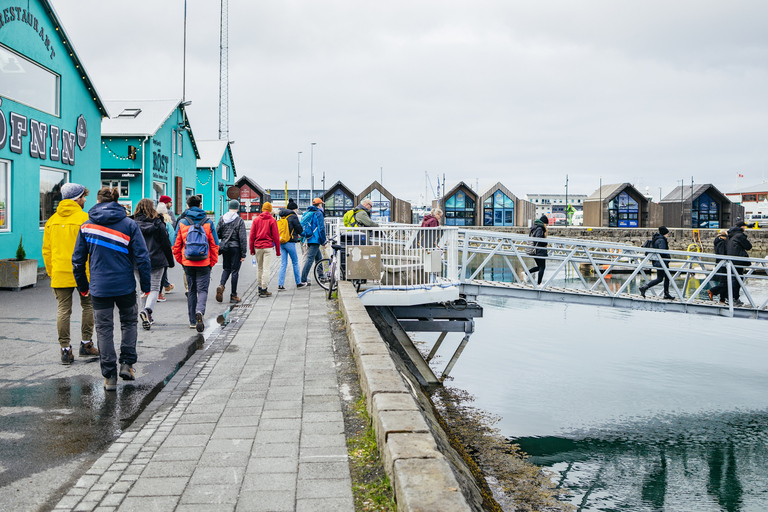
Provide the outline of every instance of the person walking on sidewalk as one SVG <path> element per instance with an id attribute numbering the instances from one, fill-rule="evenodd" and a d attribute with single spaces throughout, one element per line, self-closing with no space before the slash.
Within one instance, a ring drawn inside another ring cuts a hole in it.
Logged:
<path id="1" fill-rule="evenodd" d="M 655 255 L 652 264 L 656 269 L 656 279 L 650 281 L 645 285 L 639 288 L 640 294 L 644 299 L 647 290 L 663 281 L 663 290 L 664 292 L 663 299 L 668 300 L 674 300 L 669 291 L 670 281 L 665 269 L 669 266 L 662 260 L 669 260 L 671 255 L 664 253 Z M 654 248 L 662 250 L 669 250 L 667 238 L 669 231 L 665 226 L 660 226 L 657 233 L 655 233 L 652 239 L 652 244 Z"/>
<path id="2" fill-rule="evenodd" d="M 201 197 L 196 195 L 190 197 L 187 201 L 188 208 L 178 222 L 177 236 L 172 250 L 177 262 L 183 265 L 189 292 L 187 294 L 189 326 L 202 333 L 205 329 L 204 319 L 209 287 L 211 270 L 218 260 L 219 240 L 214 226 L 200 207 L 202 201 Z"/>
<path id="3" fill-rule="evenodd" d="M 744 258 L 749 258 L 748 251 L 752 249 L 752 244 L 748 239 L 744 228 L 748 226 L 745 221 L 740 221 L 733 227 L 728 230 L 727 255 Z M 740 300 L 740 294 L 741 286 L 736 277 L 732 276 L 731 286 L 734 306 L 743 306 L 744 304 Z M 734 260 L 733 262 L 736 272 L 739 276 L 744 275 L 746 268 L 750 266 L 751 262 L 740 260 Z"/>
<path id="4" fill-rule="evenodd" d="M 169 196 L 165 195 L 161 195 L 158 200 L 158 207 L 161 203 L 167 208 L 167 213 L 171 219 L 173 225 L 174 231 L 177 226 L 177 220 L 173 211 L 172 204 L 173 206 L 172 200 Z"/>
<path id="5" fill-rule="evenodd" d="M 724 303 L 728 295 L 727 276 L 727 271 L 725 267 L 726 263 L 725 263 L 712 279 L 711 281 L 717 284 L 708 290 L 709 300 L 715 300 L 714 297 L 719 295 L 719 302 Z M 728 232 L 724 229 L 720 229 L 713 242 L 715 255 L 727 255 L 727 250 Z M 719 263 L 723 259 L 719 258 L 716 258 L 715 264 Z"/>
<path id="6" fill-rule="evenodd" d="M 166 195 L 162 195 L 158 200 L 157 212 L 162 215 L 167 216 L 171 223 L 174 234 L 177 227 L 177 220 L 173 212 L 172 201 L 170 197 Z M 170 293 L 175 288 L 174 284 L 170 283 L 167 277 L 167 269 L 162 278 L 161 287 L 166 293 Z M 158 298 L 158 302 L 164 302 L 167 300 L 161 290 Z M 173 244 L 174 240 L 174 236 L 170 236 L 171 243 Z M 161 205 L 164 210 L 165 211 L 161 211 Z"/>
<path id="7" fill-rule="evenodd" d="M 242 302 L 237 293 L 237 289 L 240 267 L 247 254 L 248 242 L 244 220 L 239 215 L 240 202 L 232 199 L 229 203 L 229 211 L 220 218 L 216 229 L 220 244 L 220 254 L 223 260 L 223 269 L 220 284 L 217 288 L 215 297 L 218 302 L 223 302 L 223 295 L 226 283 L 231 274 L 231 284 L 230 303 L 235 304 Z"/>
<path id="8" fill-rule="evenodd" d="M 152 200 L 144 198 L 140 200 L 137 204 L 133 218 L 139 227 L 143 236 L 150 256 L 151 268 L 151 288 L 149 293 L 146 297 L 145 303 L 139 315 L 144 329 L 149 331 L 154 321 L 153 314 L 158 297 L 160 293 L 162 276 L 166 273 L 168 267 L 174 267 L 174 257 L 171 244 L 164 221 L 156 211 Z"/>
<path id="9" fill-rule="evenodd" d="M 289 256 L 291 260 L 294 278 L 298 289 L 307 286 L 307 283 L 302 283 L 299 269 L 299 260 L 296 245 L 302 234 L 302 228 L 301 223 L 296 213 L 298 207 L 293 200 L 289 200 L 286 208 L 280 210 L 279 214 L 281 221 L 285 220 L 290 238 L 287 241 L 280 244 L 281 252 L 281 263 L 278 278 L 278 291 L 284 291 L 285 280 Z"/>
<path id="10" fill-rule="evenodd" d="M 548 243 L 544 241 L 538 241 L 533 243 L 534 248 L 533 258 L 536 266 L 529 269 L 529 273 L 533 274 L 534 272 L 538 273 L 537 278 L 538 285 L 541 285 L 545 273 L 546 265 L 547 248 Z M 534 226 L 529 230 L 529 237 L 538 238 L 542 239 L 547 238 L 548 225 L 549 221 L 547 215 L 543 215 L 534 222 Z"/>
<path id="11" fill-rule="evenodd" d="M 313 205 L 309 207 L 302 217 L 301 223 L 302 227 L 302 236 L 306 240 L 307 248 L 307 253 L 301 275 L 301 283 L 309 286 L 307 279 L 310 271 L 313 265 L 322 258 L 320 247 L 326 245 L 326 234 L 323 208 L 324 202 L 318 197 L 313 199 Z"/>
<path id="12" fill-rule="evenodd" d="M 73 271 L 72 257 L 81 225 L 88 220 L 88 214 L 82 210 L 89 192 L 84 186 L 74 183 L 66 183 L 61 187 L 62 200 L 58 205 L 56 213 L 45 223 L 42 253 L 47 274 L 51 277 L 51 287 L 58 303 L 57 314 L 57 328 L 61 354 L 61 364 L 68 365 L 74 361 L 74 351 L 70 344 L 70 322 L 73 301 L 72 295 L 76 288 L 76 283 Z M 81 322 L 81 341 L 79 351 L 79 356 L 99 356 L 98 350 L 93 344 L 92 339 L 94 323 L 91 296 L 79 294 L 82 311 Z M 90 272 L 86 265 L 86 273 Z"/>
<path id="13" fill-rule="evenodd" d="M 125 208 L 118 203 L 119 193 L 118 189 L 102 188 L 97 195 L 98 203 L 89 210 L 89 220 L 81 226 L 72 258 L 73 271 L 79 292 L 84 296 L 91 295 L 94 313 L 94 320 L 100 358 L 101 373 L 105 377 L 104 386 L 107 391 L 115 391 L 118 373 L 117 360 L 114 344 L 113 308 L 118 307 L 122 335 L 119 360 L 119 376 L 125 380 L 135 380 L 133 365 L 138 361 L 136 352 L 138 311 L 136 296 L 136 283 L 133 274 L 134 266 L 138 269 L 141 292 L 149 292 L 151 287 L 151 263 L 144 239 L 136 222 L 128 218 Z M 86 272 L 89 266 L 90 275 Z"/>
<path id="14" fill-rule="evenodd" d="M 277 223 L 272 215 L 272 206 L 270 202 L 265 202 L 262 207 L 262 212 L 254 218 L 252 223 L 249 241 L 249 246 L 251 255 L 255 255 L 258 267 L 257 274 L 257 284 L 259 293 L 259 297 L 268 297 L 272 295 L 268 290 L 270 256 L 274 246 L 277 256 L 281 256 L 279 231 L 278 230 Z"/>

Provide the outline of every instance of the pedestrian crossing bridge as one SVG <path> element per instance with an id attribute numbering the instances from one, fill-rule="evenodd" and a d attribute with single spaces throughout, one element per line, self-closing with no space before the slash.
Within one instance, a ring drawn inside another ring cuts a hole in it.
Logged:
<path id="1" fill-rule="evenodd" d="M 455 227 L 423 228 L 406 225 L 388 225 L 375 228 L 345 228 L 338 224 L 330 224 L 329 233 L 342 239 L 349 238 L 351 232 L 356 233 L 355 244 L 380 246 L 381 279 L 367 282 L 360 290 L 361 300 L 370 305 L 406 305 L 425 302 L 432 293 L 441 302 L 447 297 L 463 295 L 470 300 L 480 296 L 497 296 L 622 308 L 768 319 L 768 259 L 721 256 L 709 253 L 651 249 L 626 244 L 557 237 L 537 239 L 525 235 Z M 650 289 L 644 299 L 637 289 L 655 276 L 654 260 L 664 262 L 660 271 L 670 279 L 670 290 L 673 300 L 662 300 L 662 284 Z M 536 265 L 526 251 L 535 242 L 547 242 L 546 268 L 541 285 L 529 270 Z M 720 279 L 732 284 L 721 301 L 710 299 L 708 292 Z M 733 299 L 734 289 L 740 289 L 740 301 Z M 669 259 L 660 258 L 661 254 L 669 255 Z"/>

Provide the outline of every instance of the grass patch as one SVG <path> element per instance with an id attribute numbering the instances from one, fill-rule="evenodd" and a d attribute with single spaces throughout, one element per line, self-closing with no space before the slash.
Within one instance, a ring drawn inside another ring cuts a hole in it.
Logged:
<path id="1" fill-rule="evenodd" d="M 359 397 L 352 407 L 359 421 L 359 428 L 356 434 L 347 438 L 348 450 L 352 475 L 353 487 L 352 485 L 356 511 L 396 512 L 397 508 L 394 499 L 394 494 L 380 458 L 375 436 L 365 404 L 365 397 Z"/>

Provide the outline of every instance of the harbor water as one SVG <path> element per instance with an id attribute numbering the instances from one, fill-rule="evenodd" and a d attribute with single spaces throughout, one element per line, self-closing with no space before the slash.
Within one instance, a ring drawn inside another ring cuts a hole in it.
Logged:
<path id="1" fill-rule="evenodd" d="M 476 321 L 476 329 L 452 373 L 451 385 L 475 394 L 477 406 L 501 417 L 499 426 L 503 434 L 529 454 L 532 462 L 552 471 L 555 483 L 571 493 L 569 501 L 583 511 L 768 511 L 768 324 L 764 321 L 689 314 L 653 312 L 526 300 L 480 297 L 485 317 Z M 450 357 L 447 342 L 441 350 L 444 362 Z"/>

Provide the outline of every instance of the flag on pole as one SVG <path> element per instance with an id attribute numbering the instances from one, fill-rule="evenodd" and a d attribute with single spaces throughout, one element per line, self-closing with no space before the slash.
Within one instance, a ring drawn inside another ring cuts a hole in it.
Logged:
<path id="1" fill-rule="evenodd" d="M 738 174 L 739 179 L 740 178 L 742 178 L 745 176 L 742 174 Z"/>

